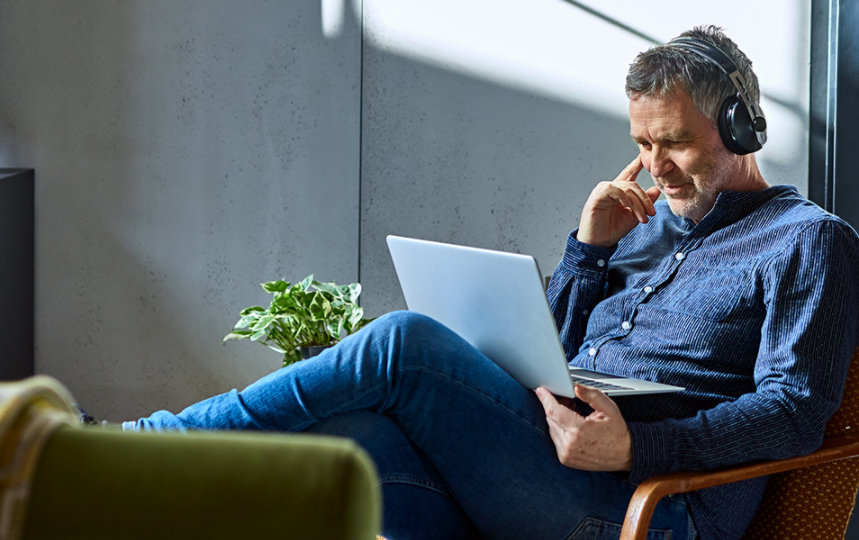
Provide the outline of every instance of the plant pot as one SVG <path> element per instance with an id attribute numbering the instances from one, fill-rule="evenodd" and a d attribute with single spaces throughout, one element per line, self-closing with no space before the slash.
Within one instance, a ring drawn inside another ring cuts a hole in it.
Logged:
<path id="1" fill-rule="evenodd" d="M 308 359 L 313 357 L 319 354 L 324 350 L 330 347 L 330 345 L 323 345 L 321 346 L 314 346 L 300 347 L 300 352 L 303 359 Z"/>

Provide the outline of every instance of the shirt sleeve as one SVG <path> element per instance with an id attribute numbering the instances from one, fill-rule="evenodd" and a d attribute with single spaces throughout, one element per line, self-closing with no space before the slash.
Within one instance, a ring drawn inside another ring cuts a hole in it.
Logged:
<path id="1" fill-rule="evenodd" d="M 849 363 L 859 335 L 856 313 L 859 308 L 859 251 L 855 232 L 841 221 L 831 219 L 812 224 L 803 230 L 789 247 L 768 263 L 762 272 L 764 299 L 767 312 L 762 329 L 754 376 L 756 390 L 685 419 L 671 419 L 655 422 L 628 422 L 633 442 L 633 465 L 630 480 L 640 481 L 655 474 L 683 470 L 704 470 L 758 459 L 780 459 L 810 452 L 820 446 L 826 421 L 838 408 Z"/>
<path id="2" fill-rule="evenodd" d="M 589 314 L 595 305 L 604 297 L 607 279 L 608 261 L 616 249 L 589 245 L 578 241 L 576 237 L 576 229 L 568 237 L 563 257 L 553 274 L 548 287 L 547 296 L 567 359 L 572 358 L 583 342 Z"/>

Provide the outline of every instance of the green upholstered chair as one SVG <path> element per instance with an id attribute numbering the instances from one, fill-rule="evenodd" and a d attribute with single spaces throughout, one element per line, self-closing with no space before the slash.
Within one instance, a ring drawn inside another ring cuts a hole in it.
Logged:
<path id="1" fill-rule="evenodd" d="M 374 539 L 380 528 L 380 493 L 374 467 L 366 453 L 350 440 L 322 436 L 229 432 L 187 433 L 126 433 L 114 427 L 80 426 L 67 392 L 57 382 L 44 376 L 0 386 L 0 538 L 265 538 Z"/>

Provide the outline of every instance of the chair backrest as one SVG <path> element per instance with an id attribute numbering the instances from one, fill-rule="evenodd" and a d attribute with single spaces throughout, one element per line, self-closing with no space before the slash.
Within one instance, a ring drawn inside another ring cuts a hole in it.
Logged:
<path id="1" fill-rule="evenodd" d="M 813 538 L 817 540 L 843 540 L 855 501 L 856 493 L 859 486 L 859 459 L 848 459 L 773 475 L 769 481 L 761 504 L 744 538 L 766 540 L 777 538 Z M 825 429 L 825 437 L 859 433 L 859 347 L 852 358 L 840 408 L 829 421 Z"/>
<path id="2" fill-rule="evenodd" d="M 44 446 L 56 430 L 65 425 L 80 427 L 71 396 L 65 388 L 56 381 L 46 376 L 36 376 L 22 381 L 0 382 L 0 539 L 19 538 L 22 527 L 32 481 Z"/>

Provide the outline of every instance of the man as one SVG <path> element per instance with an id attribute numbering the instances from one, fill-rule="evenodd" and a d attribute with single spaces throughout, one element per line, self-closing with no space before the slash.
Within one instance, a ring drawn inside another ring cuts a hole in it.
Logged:
<path id="1" fill-rule="evenodd" d="M 548 296 L 571 364 L 684 386 L 685 392 L 611 399 L 596 389 L 576 386 L 578 402 L 523 388 L 478 351 L 435 321 L 408 312 L 391 313 L 314 359 L 274 373 L 247 387 L 195 404 L 178 415 L 163 411 L 123 426 L 127 429 L 253 429 L 321 432 L 355 437 L 376 461 L 383 486 L 385 535 L 394 538 L 616 538 L 635 483 L 657 473 L 686 469 L 707 469 L 751 460 L 780 458 L 809 452 L 819 445 L 826 420 L 838 407 L 851 352 L 857 344 L 859 242 L 851 227 L 805 200 L 791 186 L 768 187 L 751 152 L 763 143 L 763 117 L 757 108 L 758 86 L 745 55 L 715 27 L 687 31 L 681 39 L 638 55 L 627 78 L 631 135 L 640 152 L 614 180 L 595 186 L 549 285 Z M 650 527 L 674 538 L 740 538 L 753 514 L 766 481 L 759 479 L 664 499 L 658 506 Z M 735 99 L 738 90 L 710 48 L 716 47 L 738 67 L 745 99 Z M 635 181 L 642 169 L 648 169 L 657 186 L 645 190 Z M 732 140 L 732 121 L 745 114 L 748 129 Z"/>

